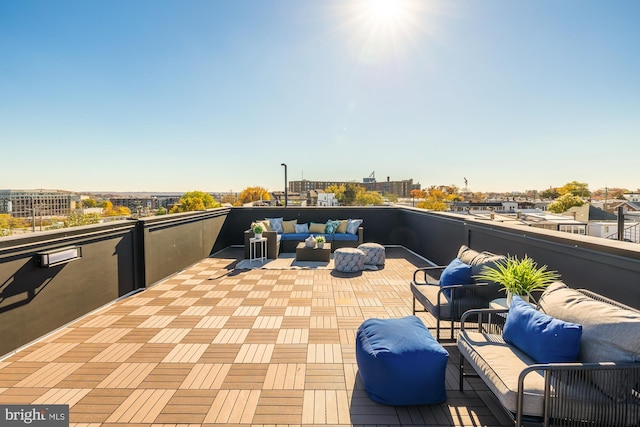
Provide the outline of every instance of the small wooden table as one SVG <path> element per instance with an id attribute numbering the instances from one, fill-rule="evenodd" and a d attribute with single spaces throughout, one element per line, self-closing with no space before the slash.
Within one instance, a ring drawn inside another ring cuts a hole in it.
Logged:
<path id="1" fill-rule="evenodd" d="M 309 261 L 330 262 L 331 250 L 331 244 L 325 242 L 323 248 L 318 248 L 317 246 L 313 248 L 307 248 L 303 242 L 297 244 L 296 251 L 296 261 Z"/>

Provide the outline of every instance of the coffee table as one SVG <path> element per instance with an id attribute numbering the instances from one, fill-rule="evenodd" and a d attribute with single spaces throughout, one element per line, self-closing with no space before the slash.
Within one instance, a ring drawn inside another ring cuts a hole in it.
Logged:
<path id="1" fill-rule="evenodd" d="M 330 262 L 331 250 L 331 244 L 325 242 L 323 248 L 313 247 L 315 248 L 310 248 L 306 247 L 304 242 L 302 242 L 297 244 L 296 251 L 296 261 L 311 261 Z"/>

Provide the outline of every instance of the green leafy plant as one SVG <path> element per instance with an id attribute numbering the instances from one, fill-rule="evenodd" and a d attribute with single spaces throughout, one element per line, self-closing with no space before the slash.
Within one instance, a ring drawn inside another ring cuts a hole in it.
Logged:
<path id="1" fill-rule="evenodd" d="M 262 225 L 256 224 L 255 224 L 252 229 L 255 235 L 256 234 L 262 234 L 264 230 L 264 228 Z"/>
<path id="2" fill-rule="evenodd" d="M 326 242 L 326 240 L 324 236 L 317 236 L 316 239 L 316 243 L 322 243 Z"/>
<path id="3" fill-rule="evenodd" d="M 485 266 L 475 278 L 479 280 L 494 282 L 503 285 L 503 289 L 513 294 L 532 298 L 531 292 L 544 289 L 550 284 L 557 280 L 560 276 L 556 271 L 548 270 L 546 265 L 539 267 L 533 259 L 526 255 L 521 260 L 514 256 L 509 256 L 504 260 L 499 261 L 495 263 L 495 267 L 489 266 Z"/>

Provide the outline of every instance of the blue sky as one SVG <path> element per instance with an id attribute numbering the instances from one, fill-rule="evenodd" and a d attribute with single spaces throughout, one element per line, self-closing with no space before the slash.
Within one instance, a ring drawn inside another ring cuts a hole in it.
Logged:
<path id="1" fill-rule="evenodd" d="M 251 185 L 279 191 L 284 185 L 284 161 L 290 180 L 360 180 L 375 171 L 377 180 L 413 179 L 423 185 L 464 185 L 465 176 L 471 191 L 510 191 L 541 190 L 576 180 L 588 183 L 591 190 L 608 187 L 640 188 L 640 2 L 636 0 L 571 0 L 395 1 L 397 7 L 375 3 L 382 0 L 94 0 L 2 0 L 0 8 L 0 189 L 55 188 L 76 191 L 239 191 Z"/>

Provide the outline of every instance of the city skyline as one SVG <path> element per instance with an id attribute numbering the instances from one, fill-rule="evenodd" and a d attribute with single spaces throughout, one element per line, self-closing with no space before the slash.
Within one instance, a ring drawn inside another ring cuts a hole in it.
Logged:
<path id="1" fill-rule="evenodd" d="M 585 182 L 592 191 L 611 186 L 636 191 L 640 186 L 637 164 L 640 154 L 640 3 L 633 1 L 503 1 L 332 0 L 198 1 L 55 1 L 0 2 L 0 55 L 3 59 L 0 87 L 1 188 L 30 189 L 43 188 L 85 192 L 138 192 L 237 191 L 257 185 L 276 192 L 284 186 L 283 162 L 288 165 L 288 179 L 358 181 L 375 171 L 379 181 L 412 179 L 423 186 L 451 185 L 479 192 L 542 190 L 574 181 Z"/>

